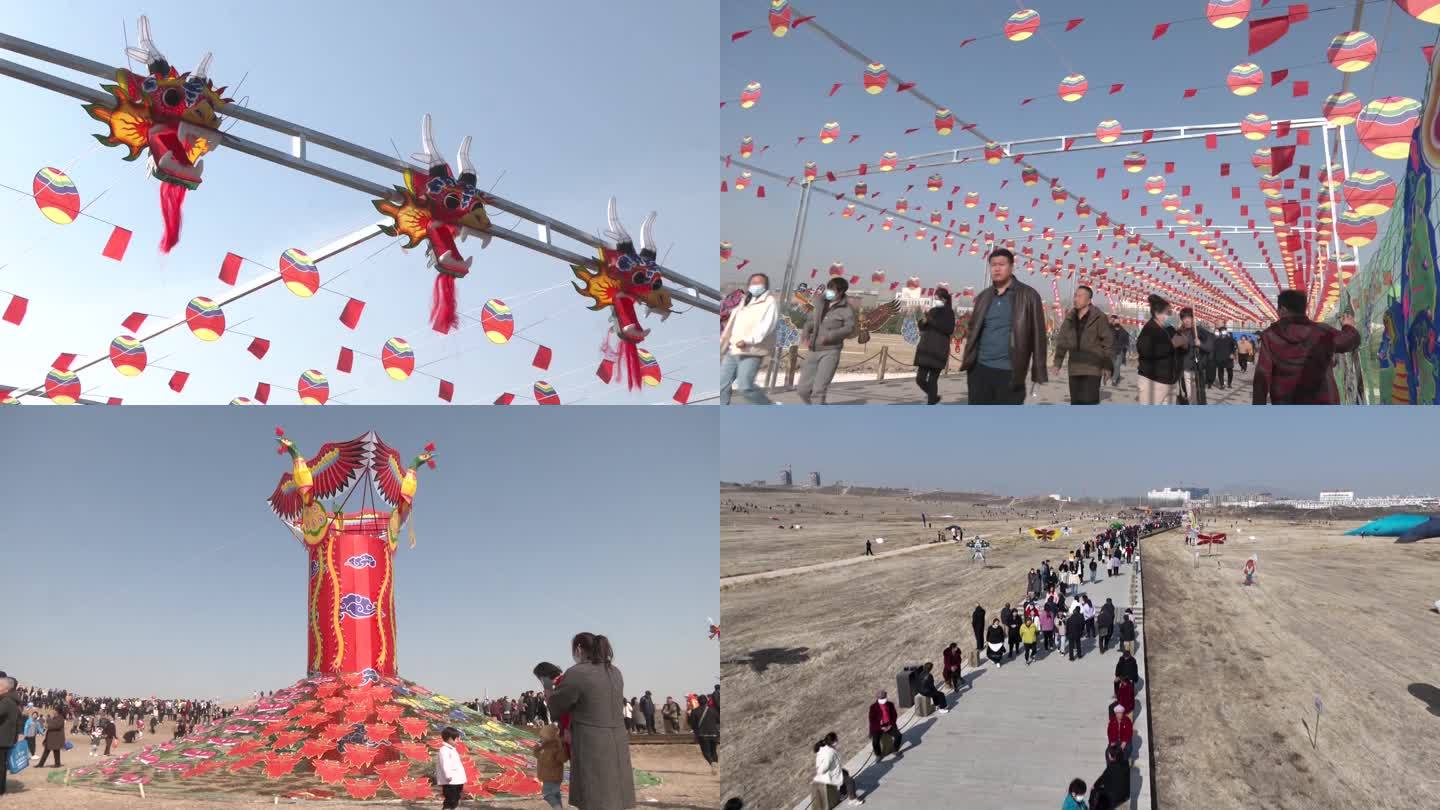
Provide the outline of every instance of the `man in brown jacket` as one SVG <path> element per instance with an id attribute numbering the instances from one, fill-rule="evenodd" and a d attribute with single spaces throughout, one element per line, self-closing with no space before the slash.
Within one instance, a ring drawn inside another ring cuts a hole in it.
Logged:
<path id="1" fill-rule="evenodd" d="M 1014 278 L 1014 254 L 1008 249 L 998 248 L 989 255 L 988 262 L 993 284 L 977 295 L 970 319 L 961 370 L 967 372 L 968 404 L 1024 404 L 1027 372 L 1035 383 L 1048 382 L 1046 366 L 1047 340 L 1043 301 L 1037 291 Z"/>
<path id="2" fill-rule="evenodd" d="M 1085 284 L 1076 288 L 1073 307 L 1062 324 L 1056 337 L 1054 369 L 1057 376 L 1064 366 L 1067 354 L 1070 361 L 1069 380 L 1071 405 L 1098 405 L 1102 381 L 1113 372 L 1114 353 L 1112 347 L 1114 333 L 1105 314 L 1092 304 L 1093 290 Z"/>
<path id="3" fill-rule="evenodd" d="M 843 277 L 831 277 L 813 302 L 814 308 L 809 321 L 800 336 L 807 353 L 802 365 L 796 392 L 805 404 L 825 404 L 827 390 L 837 369 L 844 343 L 856 331 L 858 324 L 858 313 L 847 298 L 848 283 Z"/>

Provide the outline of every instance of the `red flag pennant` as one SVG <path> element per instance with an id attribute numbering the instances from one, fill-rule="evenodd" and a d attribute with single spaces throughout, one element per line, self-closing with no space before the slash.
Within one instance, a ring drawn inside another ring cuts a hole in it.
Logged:
<path id="1" fill-rule="evenodd" d="M 1277 146 L 1271 148 L 1271 174 L 1277 175 L 1283 172 L 1291 166 L 1293 162 L 1296 150 L 1296 146 Z"/>
<path id="2" fill-rule="evenodd" d="M 1273 71 L 1270 78 L 1270 84 L 1272 87 L 1277 86 L 1287 78 L 1289 73 L 1289 69 L 1278 69 Z"/>
<path id="3" fill-rule="evenodd" d="M 739 263 L 736 267 L 736 271 L 743 270 L 749 264 L 751 260 L 747 258 Z"/>
<path id="4" fill-rule="evenodd" d="M 1292 84 L 1292 97 L 1304 97 L 1308 95 L 1309 91 L 1309 81 L 1296 79 Z"/>
<path id="5" fill-rule="evenodd" d="M 1104 178 L 1106 173 L 1105 167 L 1098 167 L 1096 173 L 1096 179 L 1099 180 Z"/>
<path id="6" fill-rule="evenodd" d="M 897 86 L 897 93 L 902 93 L 908 91 L 917 85 L 913 82 L 900 82 Z"/>
<path id="7" fill-rule="evenodd" d="M 1301 179 L 1309 179 L 1311 170 L 1310 164 L 1304 164 L 1300 166 L 1299 175 Z"/>
<path id="8" fill-rule="evenodd" d="M 497 397 L 493 404 L 498 405 L 509 405 L 513 403 L 515 394 L 506 392 Z"/>
<path id="9" fill-rule="evenodd" d="M 861 136 L 858 134 L 854 134 L 850 136 L 848 143 L 852 144 L 858 140 Z"/>
<path id="10" fill-rule="evenodd" d="M 339 318 L 340 322 L 350 329 L 355 329 L 361 316 L 365 303 L 358 299 L 350 298 L 347 302 Z"/>
<path id="11" fill-rule="evenodd" d="M 1191 185 L 1182 185 L 1181 190 L 1181 196 L 1186 197 L 1190 196 L 1191 192 Z"/>
<path id="12" fill-rule="evenodd" d="M 222 264 L 219 276 L 220 280 L 227 285 L 233 286 L 237 279 L 239 270 L 243 259 L 234 253 L 227 252 Z"/>
<path id="13" fill-rule="evenodd" d="M 270 341 L 264 338 L 254 337 L 246 350 L 258 359 L 262 359 L 268 352 L 270 345 Z"/>
<path id="14" fill-rule="evenodd" d="M 552 357 L 552 353 L 551 348 L 541 345 L 537 349 L 531 364 L 537 368 L 543 370 L 548 370 Z"/>
<path id="15" fill-rule="evenodd" d="M 1154 135 L 1154 130 L 1147 129 L 1142 132 L 1142 143 L 1147 143 L 1152 139 Z"/>
<path id="16" fill-rule="evenodd" d="M 1292 201 L 1286 201 L 1282 203 L 1282 208 L 1284 220 L 1287 224 L 1294 224 L 1298 221 L 1300 214 L 1300 203 Z"/>
<path id="17" fill-rule="evenodd" d="M 843 83 L 838 82 L 833 84 L 827 96 L 833 97 L 838 90 L 843 86 Z"/>
<path id="18" fill-rule="evenodd" d="M 254 397 L 255 400 L 263 404 L 267 404 L 270 393 L 270 385 L 261 381 L 257 386 Z"/>
<path id="19" fill-rule="evenodd" d="M 1240 199 L 1241 193 L 1240 187 L 1236 186 L 1232 186 L 1231 191 L 1231 198 L 1236 200 Z"/>
<path id="20" fill-rule="evenodd" d="M 753 29 L 748 29 L 746 30 L 738 31 L 731 34 L 730 38 L 733 43 L 747 36 L 752 33 Z"/>
<path id="21" fill-rule="evenodd" d="M 144 313 L 138 312 L 132 312 L 122 323 L 122 327 L 128 332 L 132 334 L 136 333 L 148 316 Z"/>
<path id="22" fill-rule="evenodd" d="M 692 384 L 689 382 L 682 382 L 678 387 L 672 399 L 680 404 L 687 404 L 692 390 Z"/>
<path id="23" fill-rule="evenodd" d="M 78 356 L 73 353 L 61 353 L 51 365 L 55 369 L 68 372 L 70 366 Z"/>
<path id="24" fill-rule="evenodd" d="M 602 382 L 609 384 L 613 376 L 614 369 L 614 365 L 613 361 L 607 358 L 602 360 L 597 368 L 596 375 Z"/>
<path id="25" fill-rule="evenodd" d="M 351 373 L 353 366 L 353 351 L 349 348 L 341 346 L 336 365 L 337 371 L 344 373 Z"/>
<path id="26" fill-rule="evenodd" d="M 1129 196 L 1130 190 L 1127 188 L 1121 190 L 1121 200 L 1127 200 Z"/>
<path id="27" fill-rule="evenodd" d="M 1173 174 L 1175 170 L 1175 163 L 1172 161 L 1168 161 L 1164 163 L 1164 174 Z"/>
<path id="28" fill-rule="evenodd" d="M 976 38 L 973 37 L 962 40 L 958 47 L 962 48 L 976 41 Z"/>
<path id="29" fill-rule="evenodd" d="M 1064 30 L 1067 32 L 1074 29 L 1084 22 L 1084 18 L 1075 18 L 1068 21 Z"/>
<path id="30" fill-rule="evenodd" d="M 450 403 L 453 399 L 454 387 L 452 382 L 442 379 L 438 383 L 438 397 Z"/>
<path id="31" fill-rule="evenodd" d="M 804 23 L 814 19 L 816 15 L 809 15 L 796 18 L 791 28 L 797 28 Z"/>
<path id="32" fill-rule="evenodd" d="M 1287 16 L 1290 23 L 1295 24 L 1302 22 L 1308 19 L 1309 15 L 1308 4 L 1291 4 L 1287 9 Z"/>
<path id="33" fill-rule="evenodd" d="M 724 180 L 722 180 L 720 188 L 720 192 L 724 193 L 728 192 L 728 183 Z"/>
<path id="34" fill-rule="evenodd" d="M 762 185 L 757 186 L 756 195 L 757 198 L 765 198 L 766 196 L 765 185 Z"/>
<path id="35" fill-rule="evenodd" d="M 1288 136 L 1291 130 L 1291 122 L 1287 120 L 1277 122 L 1275 132 L 1277 138 L 1284 138 Z"/>
<path id="36" fill-rule="evenodd" d="M 169 382 L 169 386 L 175 393 L 180 393 L 188 380 L 189 373 L 181 371 L 175 371 L 172 376 Z"/>
<path id="37" fill-rule="evenodd" d="M 1027 105 L 1035 100 L 1032 96 L 1031 98 L 1025 98 L 1020 101 L 1020 106 L 1024 106 Z"/>
<path id="38" fill-rule="evenodd" d="M 0 319 L 15 325 L 20 325 L 26 313 L 28 305 L 28 299 L 17 295 L 12 295 L 11 299 Z"/>
<path id="39" fill-rule="evenodd" d="M 118 397 L 110 397 L 107 401 L 106 405 L 118 406 L 122 404 L 122 398 Z"/>
<path id="40" fill-rule="evenodd" d="M 904 132 L 905 135 L 913 134 L 921 129 L 917 127 L 915 128 L 907 128 Z"/>
<path id="41" fill-rule="evenodd" d="M 1221 163 L 1220 165 L 1219 176 L 1224 177 L 1229 176 L 1230 172 L 1230 163 Z"/>
<path id="42" fill-rule="evenodd" d="M 1183 98 L 1188 99 L 1194 97 L 1198 92 L 1197 88 L 1186 88 L 1183 93 Z"/>
<path id="43" fill-rule="evenodd" d="M 1273 44 L 1281 38 L 1288 32 L 1291 18 L 1287 15 L 1253 20 L 1249 21 L 1249 54 L 1253 55 Z"/>
<path id="44" fill-rule="evenodd" d="M 129 230 L 115 225 L 102 251 L 102 256 L 118 261 L 123 260 L 132 234 Z"/>
<path id="45" fill-rule="evenodd" d="M 1218 138 L 1216 134 L 1211 133 L 1206 135 L 1204 141 L 1206 150 L 1215 150 L 1218 145 Z"/>
<path id="46" fill-rule="evenodd" d="M 1299 145 L 1310 145 L 1310 133 L 1308 129 L 1301 129 L 1296 132 L 1296 143 Z"/>
<path id="47" fill-rule="evenodd" d="M 1166 34 L 1168 31 L 1170 23 L 1166 22 L 1163 22 L 1156 25 L 1155 26 L 1152 33 L 1152 41 L 1157 40 Z"/>
<path id="48" fill-rule="evenodd" d="M 1428 64 L 1433 64 L 1433 61 L 1435 46 L 1433 45 L 1422 46 L 1422 54 Z"/>
<path id="49" fill-rule="evenodd" d="M 1072 137 L 1068 137 L 1063 140 L 1063 151 L 1068 151 L 1073 145 L 1076 139 Z"/>
<path id="50" fill-rule="evenodd" d="M 1124 83 L 1115 83 L 1110 86 L 1109 90 L 1109 94 L 1112 95 L 1120 93 L 1124 87 Z"/>

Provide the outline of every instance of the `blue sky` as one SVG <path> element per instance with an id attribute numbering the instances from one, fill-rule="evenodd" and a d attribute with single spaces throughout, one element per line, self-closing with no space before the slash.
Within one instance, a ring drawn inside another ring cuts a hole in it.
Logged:
<path id="1" fill-rule="evenodd" d="M 1318 116 L 1326 95 L 1339 89 L 1342 77 L 1325 59 L 1331 37 L 1350 28 L 1351 4 L 1310 3 L 1317 10 L 1283 39 L 1252 57 L 1247 55 L 1247 27 L 1217 30 L 1204 19 L 1204 0 L 1115 0 L 1098 4 L 1026 0 L 1041 16 L 1043 29 L 1028 41 L 1014 44 L 998 33 L 1019 4 L 920 2 L 890 4 L 847 0 L 798 6 L 834 32 L 993 137 L 1014 139 L 1093 132 L 1107 118 L 1133 129 L 1239 121 L 1248 113 L 1263 112 L 1273 121 Z M 1060 234 L 1078 222 L 1072 202 L 1079 195 L 1120 223 L 1153 226 L 1156 218 L 1174 221 L 1141 186 L 1173 160 L 1166 193 L 1187 185 L 1215 224 L 1269 224 L 1250 157 L 1256 147 L 1280 142 L 1222 138 L 1212 153 L 1202 140 L 1031 157 L 1040 172 L 1060 178 L 1073 197 L 1065 210 L 1050 202 L 1045 184 L 1026 188 L 1010 161 L 881 175 L 876 169 L 882 152 L 892 149 L 904 156 L 979 144 L 969 133 L 935 134 L 932 109 L 891 86 L 877 97 L 861 90 L 863 66 L 804 25 L 777 39 L 768 30 L 765 2 L 727 2 L 721 23 L 721 98 L 732 101 L 721 110 L 722 154 L 737 155 L 742 136 L 754 137 L 754 163 L 787 176 L 800 174 L 804 161 L 815 160 L 821 171 L 869 163 L 871 202 L 888 208 L 910 183 L 909 203 L 927 211 L 956 200 L 944 217 L 970 222 L 976 234 L 1005 227 L 989 218 L 982 228 L 975 219 L 993 202 L 1010 206 L 1012 229 L 1019 215 L 1035 215 L 1037 227 L 1054 225 Z M 800 264 L 802 281 L 838 259 L 869 288 L 871 271 L 886 268 L 889 282 L 919 276 L 927 287 L 946 280 L 956 289 L 987 284 L 982 255 L 935 252 L 895 233 L 865 232 L 878 213 L 857 224 L 838 215 L 843 202 L 816 196 Z M 721 195 L 722 238 L 734 243 L 734 260 L 721 271 L 729 282 L 740 260 L 752 261 L 743 272 L 764 271 L 780 279 L 793 230 L 799 187 L 766 180 L 767 197 L 758 200 L 752 190 Z M 1427 69 L 1419 48 L 1434 41 L 1437 31 L 1383 0 L 1367 3 L 1361 27 L 1381 41 L 1379 59 L 1353 77 L 1351 89 L 1364 103 L 1382 95 L 1422 96 Z M 1267 86 L 1250 97 L 1233 96 L 1224 85 L 1231 66 L 1252 60 L 1267 72 Z M 1283 175 L 1317 191 L 1323 152 L 1318 132 L 1309 147 L 1299 147 L 1295 162 L 1314 166 L 1309 182 L 1292 169 Z M 1380 168 L 1397 177 L 1404 163 L 1379 159 L 1358 145 L 1351 130 L 1348 143 L 1352 168 Z M 1060 102 L 1055 91 L 1062 77 L 1077 72 L 1088 77 L 1090 92 L 1077 103 Z M 1120 165 L 1125 152 L 1139 148 L 1150 160 L 1144 173 L 1127 174 Z M 763 84 L 760 104 L 745 111 L 734 102 L 750 80 Z M 1243 261 L 1261 258 L 1251 236 L 1227 237 Z M 823 123 L 839 122 L 843 136 L 829 146 L 817 143 Z M 1284 2 L 1256 3 L 1251 17 L 1284 14 Z M 941 193 L 925 191 L 925 177 L 936 170 L 945 178 Z M 1160 41 L 1150 40 L 1155 23 L 1179 19 Z M 961 205 L 965 191 L 980 191 L 982 206 L 968 210 Z M 1050 279 L 1022 274 L 1051 301 Z M 1270 71 L 1290 68 L 1289 78 L 1277 87 L 1268 86 Z M 1310 81 L 1309 96 L 1292 98 L 1294 80 Z M 739 169 L 719 167 L 720 178 L 733 184 Z M 829 187 L 850 194 L 854 181 L 842 179 Z M 732 45 L 729 34 L 746 28 L 755 31 Z M 1179 239 L 1158 241 L 1175 256 Z M 1064 22 L 1075 17 L 1085 22 L 1065 33 Z M 1218 176 L 1221 162 L 1232 164 L 1230 178 Z M 1200 88 L 1194 99 L 1181 100 L 1188 87 Z M 1068 306 L 1071 284 L 1062 280 L 1062 294 Z M 1108 95 L 1112 83 L 1125 83 L 1122 93 Z M 1241 186 L 1241 200 L 1231 200 L 1230 187 Z M 1266 237 L 1272 257 L 1279 257 L 1273 237 Z M 845 85 L 832 97 L 826 95 L 836 81 Z M 987 37 L 960 48 L 966 37 Z M 1256 280 L 1270 283 L 1268 270 Z"/>
<path id="2" fill-rule="evenodd" d="M 1431 463 L 1440 446 L 1431 427 L 1434 417 L 1424 409 L 1386 409 L 1382 415 L 1356 408 L 1189 409 L 1181 415 L 1164 409 L 1128 408 L 1121 419 L 1095 411 L 1058 408 L 968 411 L 973 417 L 960 420 L 932 409 L 839 408 L 766 411 L 762 417 L 727 410 L 721 415 L 720 470 L 722 481 L 776 480 L 777 471 L 789 463 L 800 481 L 809 470 L 821 470 L 824 482 L 842 480 L 869 485 L 992 492 L 1013 495 L 1063 493 L 1075 496 L 1137 496 L 1149 488 L 1176 483 L 1311 496 L 1322 489 L 1354 490 L 1359 494 L 1439 494 Z"/>
<path id="3" fill-rule="evenodd" d="M 660 213 L 655 232 L 666 265 L 702 282 L 716 282 L 717 205 L 709 162 L 717 150 L 717 8 L 704 3 L 560 3 L 538 9 L 516 4 L 260 1 L 198 11 L 193 4 L 159 0 L 141 6 L 93 1 L 62 4 L 15 3 L 5 13 L 4 32 L 110 64 L 122 64 L 123 34 L 134 44 L 136 15 L 148 13 L 158 47 L 182 69 L 191 69 L 207 49 L 215 53 L 210 75 L 250 106 L 391 154 L 418 152 L 421 114 L 434 113 L 436 144 L 450 161 L 463 135 L 475 136 L 471 153 L 482 187 L 593 233 L 604 229 L 606 199 L 613 194 L 633 231 L 649 209 Z M 216 344 L 201 343 L 182 329 L 158 338 L 148 350 L 153 369 L 136 378 L 122 378 L 107 362 L 80 377 L 91 395 L 134 403 L 223 404 L 268 380 L 274 403 L 294 403 L 296 379 L 308 367 L 327 373 L 337 402 L 438 404 L 436 380 L 418 374 L 402 384 L 388 379 L 375 359 L 358 356 L 351 375 L 334 371 L 341 345 L 375 356 L 392 335 L 410 341 L 424 370 L 455 383 L 455 403 L 491 403 L 503 390 L 529 397 L 533 381 L 549 380 L 567 403 L 668 402 L 679 380 L 694 380 L 696 396 L 712 390 L 715 316 L 699 311 L 647 323 L 666 382 L 639 395 L 603 385 L 593 376 L 608 318 L 587 310 L 566 264 L 497 240 L 482 253 L 473 240 L 462 246 L 475 255 L 472 273 L 457 285 L 462 309 L 476 312 L 492 296 L 510 304 L 523 335 L 554 350 L 549 371 L 532 369 L 532 343 L 490 344 L 477 325 L 443 337 L 429 330 L 427 317 L 433 278 L 422 251 L 399 251 L 382 237 L 321 265 L 322 280 L 367 303 L 357 331 L 337 321 L 346 298 L 328 293 L 301 300 L 276 285 L 225 309 L 231 333 Z M 46 165 L 68 169 L 92 215 L 134 231 L 128 255 L 120 264 L 100 256 L 110 226 L 86 218 L 64 227 L 46 221 L 27 197 L 0 190 L 0 289 L 30 298 L 30 313 L 21 328 L 0 322 L 0 385 L 33 386 L 60 352 L 102 356 L 132 310 L 179 317 L 190 298 L 226 290 L 216 278 L 227 250 L 274 267 L 285 248 L 314 249 L 378 219 L 367 196 L 222 148 L 206 160 L 205 184 L 187 200 L 182 241 L 168 257 L 156 251 L 161 229 L 156 182 L 91 137 L 103 126 L 87 117 L 77 101 L 13 80 L 0 80 L 0 106 L 12 113 L 0 134 L 0 183 L 29 191 L 34 173 Z M 312 146 L 310 158 L 388 185 L 400 176 Z M 288 151 L 289 139 L 237 122 L 232 133 Z M 1 56 L 95 87 L 100 80 L 6 53 Z M 172 393 L 164 367 L 191 373 L 183 395 Z M 246 352 L 250 336 L 268 338 L 272 350 L 259 362 Z M 247 264 L 241 282 L 265 271 Z M 497 214 L 496 225 L 509 228 L 516 218 Z M 558 242 L 589 256 L 590 249 L 562 239 Z"/>
<path id="4" fill-rule="evenodd" d="M 436 441 L 438 469 L 422 471 L 413 519 L 419 545 L 395 552 L 400 674 L 456 697 L 518 693 L 533 686 L 532 666 L 542 658 L 567 665 L 570 637 L 581 629 L 610 635 L 630 691 L 677 695 L 713 685 L 718 674 L 718 644 L 707 639 L 706 618 L 718 615 L 718 526 L 715 489 L 716 421 L 711 411 L 623 409 L 540 412 L 529 409 L 448 409 L 435 412 L 373 407 L 321 412 L 291 408 L 277 414 L 288 435 L 310 454 L 326 441 L 348 439 L 371 429 L 405 454 Z M 25 681 L 96 693 L 240 696 L 285 685 L 305 675 L 305 554 L 265 503 L 289 462 L 274 452 L 275 412 L 214 408 L 93 409 L 81 420 L 52 409 L 12 409 L 5 414 L 5 448 L 13 463 L 0 502 L 7 521 L 5 605 L 26 618 L 7 627 L 0 667 Z"/>

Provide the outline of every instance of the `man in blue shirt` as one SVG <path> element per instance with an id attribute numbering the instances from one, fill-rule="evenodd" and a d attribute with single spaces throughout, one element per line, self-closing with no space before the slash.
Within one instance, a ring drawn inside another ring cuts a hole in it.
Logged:
<path id="1" fill-rule="evenodd" d="M 1036 384 L 1048 381 L 1046 365 L 1047 337 L 1043 302 L 1038 292 L 1014 278 L 1014 254 L 1008 249 L 998 248 L 989 255 L 988 262 L 993 284 L 978 295 L 971 315 L 961 370 L 966 371 L 970 404 L 1024 404 L 1027 374 Z"/>

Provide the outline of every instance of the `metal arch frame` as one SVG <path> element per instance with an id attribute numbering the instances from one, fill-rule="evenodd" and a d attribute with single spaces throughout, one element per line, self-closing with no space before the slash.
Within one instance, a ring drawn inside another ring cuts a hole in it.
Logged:
<path id="1" fill-rule="evenodd" d="M 226 133 L 223 146 L 380 198 L 393 197 L 393 189 L 308 160 L 304 155 L 309 142 L 392 171 L 421 168 L 354 143 L 229 102 L 218 111 L 223 115 L 292 136 L 291 155 Z M 487 194 L 487 202 L 495 208 L 537 224 L 540 240 L 502 229 L 492 229 L 488 234 L 568 263 L 595 266 L 596 260 L 551 244 L 550 235 L 556 233 L 592 247 L 609 246 L 591 234 L 504 198 Z M 111 81 L 118 71 L 115 67 L 0 32 L 0 48 Z M 85 101 L 107 103 L 112 99 L 100 90 L 49 75 L 20 64 L 0 59 L 0 74 Z M 660 273 L 667 279 L 695 291 L 693 295 L 682 289 L 669 291 L 675 299 L 718 315 L 720 290 L 661 266 Z"/>

